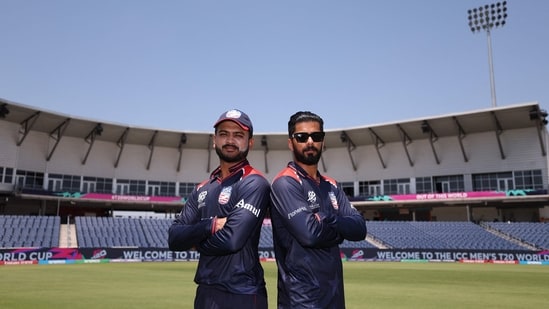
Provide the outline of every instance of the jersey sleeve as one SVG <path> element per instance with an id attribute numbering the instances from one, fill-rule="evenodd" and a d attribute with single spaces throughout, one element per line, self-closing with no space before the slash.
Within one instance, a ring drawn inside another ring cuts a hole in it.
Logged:
<path id="1" fill-rule="evenodd" d="M 339 208 L 338 212 L 337 229 L 343 238 L 352 241 L 357 241 L 364 240 L 366 236 L 367 230 L 364 218 L 352 205 L 343 190 L 337 190 L 337 197 Z"/>
<path id="2" fill-rule="evenodd" d="M 201 254 L 212 255 L 223 255 L 233 253 L 241 249 L 252 236 L 251 234 L 255 232 L 260 233 L 259 226 L 263 223 L 263 219 L 270 204 L 270 186 L 267 180 L 263 176 L 257 175 L 251 175 L 244 178 L 239 185 L 235 204 L 229 214 L 223 228 L 201 242 L 197 248 Z"/>
<path id="3" fill-rule="evenodd" d="M 197 206 L 197 192 L 195 189 L 185 204 L 178 218 L 175 219 L 168 231 L 168 241 L 169 249 L 175 251 L 183 251 L 191 248 L 206 238 L 211 234 L 212 219 L 205 219 L 201 220 L 200 213 Z"/>
<path id="4" fill-rule="evenodd" d="M 323 248 L 330 247 L 343 241 L 336 231 L 337 225 L 337 219 L 335 215 L 318 212 L 318 209 L 310 209 L 306 196 L 299 181 L 292 177 L 285 176 L 274 179 L 271 195 L 274 209 L 278 214 L 284 225 L 292 236 L 304 247 Z"/>

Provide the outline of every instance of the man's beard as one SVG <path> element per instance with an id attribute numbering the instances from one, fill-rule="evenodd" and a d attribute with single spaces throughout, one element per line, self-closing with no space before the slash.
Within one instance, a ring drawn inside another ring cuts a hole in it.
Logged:
<path id="1" fill-rule="evenodd" d="M 318 149 L 313 146 L 311 146 L 304 149 L 300 152 L 299 152 L 295 147 L 293 151 L 294 155 L 296 161 L 306 165 L 317 165 L 321 157 L 322 152 L 321 149 Z M 310 150 L 315 150 L 317 154 L 306 154 L 304 153 Z"/>
<path id="2" fill-rule="evenodd" d="M 227 155 L 223 153 L 222 148 L 223 147 L 218 147 L 216 144 L 215 150 L 220 160 L 225 161 L 223 162 L 234 163 L 239 162 L 247 158 L 248 153 L 250 148 L 246 148 L 246 150 L 242 151 L 239 149 L 238 153 L 237 153 L 233 155 Z M 233 147 L 238 148 L 237 146 L 230 146 Z M 228 145 L 223 145 L 226 146 Z"/>

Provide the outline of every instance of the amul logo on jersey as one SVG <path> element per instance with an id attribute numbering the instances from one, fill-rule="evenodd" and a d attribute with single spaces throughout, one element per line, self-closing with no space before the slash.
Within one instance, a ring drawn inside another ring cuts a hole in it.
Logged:
<path id="1" fill-rule="evenodd" d="M 258 209 L 252 205 L 248 203 L 245 203 L 243 199 L 241 199 L 235 206 L 239 208 L 241 208 L 245 209 L 249 211 L 257 217 L 259 217 L 260 211 L 260 209 Z"/>

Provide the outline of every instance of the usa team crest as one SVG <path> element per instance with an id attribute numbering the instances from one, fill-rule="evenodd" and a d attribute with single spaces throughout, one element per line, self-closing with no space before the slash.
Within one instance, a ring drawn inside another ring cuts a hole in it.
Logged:
<path id="1" fill-rule="evenodd" d="M 329 195 L 333 208 L 336 210 L 338 210 L 339 206 L 338 205 L 337 199 L 333 191 L 331 191 L 330 190 Z"/>
<path id="2" fill-rule="evenodd" d="M 231 195 L 232 187 L 224 187 L 218 197 L 218 203 L 222 205 L 223 205 L 227 204 L 229 200 Z"/>

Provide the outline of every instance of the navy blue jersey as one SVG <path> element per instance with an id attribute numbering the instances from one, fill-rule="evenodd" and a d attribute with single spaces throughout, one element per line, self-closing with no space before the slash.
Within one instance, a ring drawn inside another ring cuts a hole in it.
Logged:
<path id="1" fill-rule="evenodd" d="M 211 286 L 227 292 L 238 294 L 253 294 L 266 292 L 263 269 L 260 263 L 258 252 L 259 239 L 264 216 L 270 203 L 270 186 L 267 180 L 245 160 L 241 163 L 231 168 L 231 175 L 220 181 L 219 176 L 219 168 L 212 173 L 210 179 L 197 186 L 189 197 L 179 216 L 170 227 L 168 241 L 170 250 L 179 251 L 187 250 L 194 248 L 201 254 L 194 280 L 197 284 Z M 222 229 L 214 233 L 215 218 L 227 217 L 227 221 Z"/>
<path id="2" fill-rule="evenodd" d="M 271 194 L 273 205 L 271 210 L 275 255 L 278 268 L 278 308 L 345 308 L 343 281 L 343 272 L 339 244 L 345 239 L 355 241 L 364 240 L 366 236 L 366 226 L 363 217 L 350 203 L 344 192 L 339 188 L 334 180 L 319 173 L 319 182 L 308 176 L 304 170 L 292 161 L 274 179 L 271 186 Z"/>

